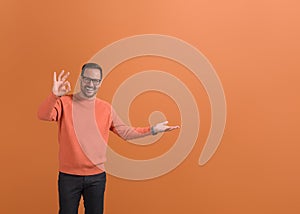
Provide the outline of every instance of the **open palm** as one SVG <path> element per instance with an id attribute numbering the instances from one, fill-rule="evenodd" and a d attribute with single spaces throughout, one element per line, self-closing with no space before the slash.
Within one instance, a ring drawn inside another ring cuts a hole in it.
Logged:
<path id="1" fill-rule="evenodd" d="M 152 134 L 156 134 L 162 132 L 172 131 L 172 130 L 180 128 L 179 126 L 170 126 L 166 125 L 168 124 L 168 121 L 164 121 L 164 122 L 159 123 L 154 126 L 153 127 L 153 131 L 154 133 Z"/>

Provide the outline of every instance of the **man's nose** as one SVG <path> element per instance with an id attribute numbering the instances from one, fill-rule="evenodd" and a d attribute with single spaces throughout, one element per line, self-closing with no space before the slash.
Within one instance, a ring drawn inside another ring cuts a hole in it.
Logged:
<path id="1" fill-rule="evenodd" d="M 94 85 L 93 86 L 93 81 L 91 79 L 88 84 L 89 86 L 93 87 Z"/>

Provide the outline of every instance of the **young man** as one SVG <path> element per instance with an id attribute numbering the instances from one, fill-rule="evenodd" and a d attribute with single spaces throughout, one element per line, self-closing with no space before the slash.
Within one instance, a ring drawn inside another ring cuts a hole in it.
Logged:
<path id="1" fill-rule="evenodd" d="M 125 140 L 143 137 L 149 135 L 172 130 L 180 127 L 176 126 L 167 126 L 167 121 L 151 127 L 131 127 L 124 124 L 112 108 L 110 104 L 96 97 L 102 78 L 102 69 L 97 63 L 86 63 L 82 68 L 80 79 L 80 89 L 79 93 L 67 95 L 71 90 L 70 84 L 67 80 L 69 73 L 65 74 L 63 70 L 57 77 L 55 71 L 54 74 L 52 92 L 40 106 L 38 112 L 38 118 L 42 120 L 51 121 L 56 121 L 58 125 L 59 157 L 59 176 L 58 181 L 60 214 L 77 214 L 80 199 L 83 195 L 85 211 L 86 214 L 103 214 L 103 209 L 104 195 L 106 180 L 106 175 L 104 167 L 106 147 L 108 140 L 108 134 L 110 130 Z M 98 137 L 94 137 L 91 130 L 97 126 Z"/>

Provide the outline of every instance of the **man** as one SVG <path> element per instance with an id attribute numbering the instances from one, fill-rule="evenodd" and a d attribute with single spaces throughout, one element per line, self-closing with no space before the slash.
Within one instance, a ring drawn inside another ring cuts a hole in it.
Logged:
<path id="1" fill-rule="evenodd" d="M 80 91 L 75 94 L 67 95 L 71 90 L 70 84 L 67 80 L 69 72 L 65 74 L 63 70 L 57 77 L 54 71 L 52 92 L 40 106 L 38 112 L 38 118 L 42 120 L 51 121 L 56 121 L 58 125 L 59 157 L 59 176 L 58 180 L 59 200 L 59 214 L 77 214 L 80 199 L 83 195 L 85 211 L 86 214 L 102 214 L 106 179 L 106 175 L 104 167 L 106 147 L 108 140 L 108 134 L 110 130 L 125 140 L 143 137 L 179 128 L 178 126 L 167 126 L 167 121 L 151 127 L 131 127 L 124 124 L 112 108 L 110 104 L 96 97 L 102 78 L 102 69 L 97 63 L 86 63 L 82 68 L 80 79 Z M 98 135 L 94 135 L 93 129 L 96 127 Z"/>

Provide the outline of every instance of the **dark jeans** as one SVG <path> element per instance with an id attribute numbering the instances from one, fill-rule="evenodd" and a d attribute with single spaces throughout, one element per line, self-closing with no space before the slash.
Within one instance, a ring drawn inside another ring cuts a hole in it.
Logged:
<path id="1" fill-rule="evenodd" d="M 104 195 L 106 180 L 106 173 L 104 172 L 99 174 L 87 176 L 72 175 L 59 172 L 58 184 L 59 196 L 59 204 L 60 208 L 59 210 L 59 214 L 77 214 L 81 195 L 83 196 L 85 210 L 85 214 L 102 214 L 103 212 Z"/>

